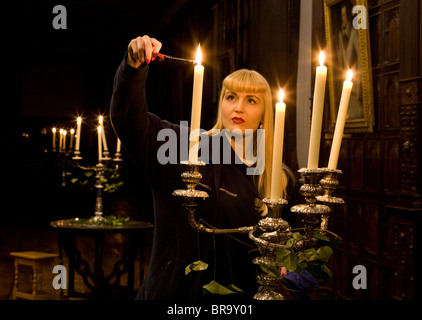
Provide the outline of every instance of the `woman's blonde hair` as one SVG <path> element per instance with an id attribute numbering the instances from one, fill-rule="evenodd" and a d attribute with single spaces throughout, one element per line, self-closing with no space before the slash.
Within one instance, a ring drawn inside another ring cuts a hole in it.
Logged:
<path id="1" fill-rule="evenodd" d="M 263 198 L 270 198 L 271 186 L 272 160 L 273 150 L 274 120 L 274 107 L 273 105 L 271 89 L 266 79 L 256 71 L 247 69 L 240 69 L 227 76 L 223 81 L 219 100 L 217 117 L 214 126 L 209 132 L 210 134 L 213 129 L 221 130 L 224 129 L 221 107 L 226 91 L 252 93 L 259 93 L 264 95 L 264 112 L 261 121 L 260 129 L 265 129 L 265 165 L 264 172 L 260 175 L 258 175 L 256 181 L 259 194 Z M 281 197 L 285 198 L 286 192 L 287 179 L 283 169 L 282 172 L 282 193 Z M 254 154 L 256 154 L 257 148 L 255 140 L 254 147 Z M 249 128 L 255 130 L 256 128 Z"/>

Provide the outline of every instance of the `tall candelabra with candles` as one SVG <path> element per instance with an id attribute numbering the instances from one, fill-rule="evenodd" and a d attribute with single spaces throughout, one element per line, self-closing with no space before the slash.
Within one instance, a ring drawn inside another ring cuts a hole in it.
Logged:
<path id="1" fill-rule="evenodd" d="M 303 227 L 292 229 L 286 221 L 281 218 L 281 210 L 288 202 L 281 197 L 281 178 L 284 130 L 285 105 L 283 101 L 284 92 L 280 91 L 279 102 L 276 106 L 272 170 L 271 197 L 263 199 L 268 208 L 268 215 L 259 221 L 257 225 L 230 229 L 208 228 L 196 220 L 195 213 L 198 209 L 197 199 L 209 197 L 207 192 L 196 190 L 196 186 L 200 183 L 202 176 L 199 169 L 206 164 L 199 161 L 197 154 L 199 137 L 190 137 L 189 160 L 185 164 L 187 169 L 181 176 L 182 181 L 186 184 L 186 189 L 175 190 L 173 195 L 185 198 L 184 208 L 186 208 L 190 225 L 199 232 L 215 234 L 246 233 L 257 246 L 261 255 L 253 260 L 254 264 L 270 266 L 274 270 L 279 270 L 283 265 L 277 257 L 277 251 L 285 249 L 303 251 L 315 247 L 317 240 L 313 232 L 317 231 L 324 235 L 328 233 L 339 239 L 337 235 L 327 229 L 329 215 L 333 213 L 333 204 L 341 204 L 345 201 L 332 195 L 339 183 L 337 178 L 342 172 L 336 168 L 339 154 L 352 85 L 351 79 L 352 75 L 350 69 L 344 83 L 328 167 L 319 168 L 318 164 L 327 71 L 324 65 L 324 53 L 320 52 L 320 66 L 317 67 L 314 94 L 310 142 L 307 168 L 303 168 L 298 171 L 304 178 L 304 183 L 299 190 L 307 203 L 294 205 L 290 211 L 302 216 Z M 261 285 L 254 299 L 261 300 L 284 300 L 283 296 L 279 289 L 283 279 L 283 275 L 272 272 L 257 276 L 257 282 Z M 191 133 L 199 129 L 201 109 L 203 68 L 199 63 L 195 67 L 191 127 Z M 291 242 L 293 231 L 301 233 L 301 240 Z"/>
<path id="2" fill-rule="evenodd" d="M 58 158 L 60 163 L 61 169 L 61 187 L 66 187 L 66 169 L 68 166 L 68 161 L 71 156 L 73 149 L 74 151 L 75 129 L 73 128 L 60 128 L 58 131 L 56 127 L 52 127 L 52 136 L 53 140 L 52 145 L 52 151 Z M 57 147 L 57 135 L 59 142 Z M 69 140 L 69 143 L 66 141 Z"/>
<path id="3" fill-rule="evenodd" d="M 113 158 L 110 157 L 110 152 L 108 148 L 103 118 L 103 116 L 99 116 L 97 130 L 98 152 L 97 163 L 94 165 L 82 165 L 81 163 L 83 159 L 80 148 L 82 125 L 82 117 L 78 117 L 76 131 L 72 128 L 71 131 L 70 146 L 68 150 L 66 147 L 66 130 L 60 129 L 59 134 L 59 153 L 63 159 L 62 186 L 66 186 L 65 175 L 65 163 L 66 159 L 71 159 L 73 166 L 84 171 L 94 171 L 96 180 L 95 187 L 97 191 L 94 214 L 91 220 L 98 221 L 103 219 L 103 199 L 102 195 L 104 187 L 105 173 L 108 168 L 119 170 L 123 161 L 121 157 L 121 144 L 119 139 L 117 137 L 117 144 L 116 151 Z M 56 139 L 57 129 L 54 127 L 52 131 L 53 135 L 53 151 L 57 151 L 56 146 Z M 73 145 L 74 138 L 76 143 Z"/>

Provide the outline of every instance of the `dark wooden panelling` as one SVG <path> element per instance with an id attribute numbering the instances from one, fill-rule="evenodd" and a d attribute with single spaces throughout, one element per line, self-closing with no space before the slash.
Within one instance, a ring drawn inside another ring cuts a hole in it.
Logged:
<path id="1" fill-rule="evenodd" d="M 399 148 L 400 140 L 397 138 L 394 138 L 385 140 L 384 145 L 384 150 L 383 181 L 382 187 L 384 193 L 394 195 L 398 193 L 399 187 L 399 158 L 400 146 Z"/>
<path id="2" fill-rule="evenodd" d="M 421 129 L 421 66 L 422 30 L 421 19 L 422 5 L 419 0 L 368 0 L 369 26 L 372 64 L 375 120 L 374 133 L 348 134 L 343 140 L 338 166 L 343 172 L 337 192 L 346 202 L 344 209 L 336 208 L 333 227 L 335 232 L 344 238 L 336 254 L 335 283 L 334 289 L 340 298 L 365 299 L 406 299 L 421 298 L 421 290 L 417 289 L 421 282 L 420 267 L 416 267 L 417 256 L 421 249 L 421 243 L 416 236 L 416 229 L 420 228 L 422 211 L 421 188 Z M 344 275 L 359 263 L 367 267 L 368 275 L 368 289 L 365 291 L 352 289 L 352 277 Z M 324 142 L 321 149 L 321 159 L 328 159 L 332 136 L 327 124 L 329 115 L 324 115 Z M 314 28 L 313 32 L 321 38 L 320 29 Z"/>

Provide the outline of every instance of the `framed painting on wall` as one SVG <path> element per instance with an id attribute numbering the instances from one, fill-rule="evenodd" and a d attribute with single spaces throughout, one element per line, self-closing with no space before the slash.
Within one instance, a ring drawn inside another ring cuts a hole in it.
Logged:
<path id="1" fill-rule="evenodd" d="M 348 68 L 353 71 L 353 85 L 345 128 L 345 133 L 359 132 L 372 132 L 374 124 L 374 104 L 372 82 L 372 68 L 370 58 L 369 26 L 367 4 L 367 0 L 324 0 L 324 9 L 327 50 L 328 79 L 330 102 L 331 124 L 334 129 L 343 85 Z"/>

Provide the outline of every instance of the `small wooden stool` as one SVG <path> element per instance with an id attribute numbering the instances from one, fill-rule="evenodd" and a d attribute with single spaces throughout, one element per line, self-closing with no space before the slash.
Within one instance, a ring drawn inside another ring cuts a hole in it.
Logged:
<path id="1" fill-rule="evenodd" d="M 52 294 L 42 290 L 42 278 L 43 266 L 49 266 L 54 259 L 58 257 L 58 254 L 45 253 L 41 252 L 31 251 L 27 251 L 23 252 L 11 252 L 10 255 L 15 257 L 14 266 L 15 266 L 14 281 L 14 285 L 12 295 L 12 299 L 14 300 L 18 298 L 30 300 L 40 300 L 51 299 Z M 32 267 L 32 293 L 25 292 L 19 291 L 18 285 L 19 277 L 19 265 L 24 265 Z"/>

